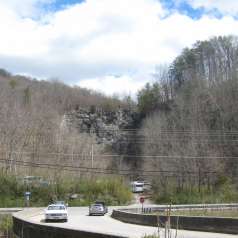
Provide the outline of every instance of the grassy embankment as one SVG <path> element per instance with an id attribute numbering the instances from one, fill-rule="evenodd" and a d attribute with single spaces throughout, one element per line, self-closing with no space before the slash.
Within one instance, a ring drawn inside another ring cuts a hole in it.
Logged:
<path id="1" fill-rule="evenodd" d="M 109 205 L 118 205 L 127 204 L 131 199 L 131 193 L 129 187 L 124 183 L 122 179 L 114 177 L 110 178 L 92 179 L 77 179 L 67 178 L 56 181 L 50 185 L 44 186 L 26 186 L 21 182 L 14 176 L 0 173 L 0 207 L 21 207 L 25 205 L 24 196 L 24 192 L 29 191 L 31 192 L 30 206 L 45 206 L 55 200 L 64 200 L 68 202 L 70 206 L 88 206 L 92 202 L 96 200 L 101 200 L 105 201 Z M 79 196 L 75 199 L 70 199 L 70 195 L 76 194 Z"/>
<path id="2" fill-rule="evenodd" d="M 156 182 L 153 183 L 153 199 L 156 203 L 161 204 L 193 204 L 216 203 L 238 203 L 238 190 L 237 185 L 231 182 L 229 178 L 220 176 L 214 184 L 214 185 L 209 187 L 207 186 L 192 186 L 190 185 L 182 187 L 184 188 L 178 187 L 172 183 L 168 183 L 165 187 Z"/>
<path id="3" fill-rule="evenodd" d="M 12 230 L 12 219 L 11 215 L 0 215 L 0 237 L 9 238 L 15 238 L 15 237 Z"/>
<path id="4" fill-rule="evenodd" d="M 66 200 L 70 206 L 87 206 L 92 202 L 96 200 L 104 200 L 109 205 L 123 205 L 128 203 L 131 201 L 132 197 L 129 186 L 121 178 L 117 177 L 94 179 L 85 179 L 69 178 L 59 179 L 47 186 L 32 186 L 28 187 L 23 184 L 20 179 L 12 175 L 7 175 L 3 173 L 0 173 L 0 207 L 21 207 L 25 205 L 24 196 L 24 192 L 29 191 L 31 192 L 30 206 L 45 206 L 54 200 Z M 183 189 L 179 189 L 172 184 L 167 184 L 165 187 L 155 183 L 153 185 L 153 201 L 158 204 L 185 204 L 208 203 L 223 203 L 238 202 L 238 189 L 227 179 L 222 178 L 212 188 L 208 188 L 202 185 L 199 190 L 197 187 L 184 187 Z M 70 195 L 76 194 L 79 196 L 75 199 L 70 199 Z"/>

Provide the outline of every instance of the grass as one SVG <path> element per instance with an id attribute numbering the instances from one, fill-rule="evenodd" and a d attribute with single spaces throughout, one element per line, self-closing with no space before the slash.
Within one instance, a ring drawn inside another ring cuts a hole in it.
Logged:
<path id="1" fill-rule="evenodd" d="M 141 238 L 159 238 L 160 236 L 155 234 L 153 235 L 145 235 Z"/>
<path id="2" fill-rule="evenodd" d="M 204 185 L 199 187 L 197 186 L 186 184 L 183 188 L 176 186 L 176 184 L 172 182 L 168 182 L 167 184 L 162 186 L 157 180 L 153 184 L 153 199 L 155 203 L 164 204 L 192 204 L 203 203 L 201 204 L 208 203 L 229 203 L 233 202 L 234 203 L 238 201 L 238 192 L 237 185 L 232 184 L 230 178 L 218 177 L 216 183 L 209 187 Z"/>
<path id="3" fill-rule="evenodd" d="M 0 215 L 0 231 L 1 237 L 10 238 L 11 238 L 15 237 L 13 233 L 12 228 L 13 224 L 11 215 Z"/>
<path id="4" fill-rule="evenodd" d="M 132 195 L 128 186 L 124 182 L 121 178 L 116 177 L 95 179 L 86 179 L 68 178 L 58 179 L 54 182 L 47 186 L 26 186 L 16 177 L 12 175 L 7 175 L 3 173 L 0 173 L 0 207 L 21 207 L 25 205 L 24 196 L 25 191 L 31 191 L 30 206 L 45 206 L 51 203 L 55 200 L 64 200 L 68 202 L 70 206 L 87 206 L 96 200 L 101 200 L 105 201 L 107 205 L 118 205 L 127 204 L 131 199 Z M 70 195 L 77 194 L 79 198 L 72 200 L 70 199 Z"/>

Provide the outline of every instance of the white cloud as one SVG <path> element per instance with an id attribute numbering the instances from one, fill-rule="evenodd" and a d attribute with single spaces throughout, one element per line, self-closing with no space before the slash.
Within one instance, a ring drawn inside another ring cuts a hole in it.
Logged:
<path id="1" fill-rule="evenodd" d="M 21 17 L 35 17 L 41 12 L 40 7 L 44 4 L 49 4 L 54 2 L 56 0 L 1 0 L 0 3 L 0 7 L 3 7 L 13 11 L 16 14 Z"/>
<path id="2" fill-rule="evenodd" d="M 158 64 L 172 61 L 184 47 L 190 46 L 198 40 L 203 40 L 216 35 L 237 34 L 238 20 L 228 16 L 218 19 L 206 15 L 197 20 L 176 12 L 166 17 L 167 11 L 161 7 L 159 0 L 88 0 L 81 4 L 77 4 L 51 14 L 44 15 L 38 20 L 28 17 L 23 17 L 19 12 L 24 11 L 16 8 L 16 4 L 24 1 L 29 10 L 28 16 L 34 11 L 35 6 L 48 0 L 9 0 L 9 4 L 2 4 L 0 0 L 0 67 L 4 67 L 14 73 L 23 72 L 40 77 L 56 77 L 70 84 L 76 84 L 102 90 L 106 92 L 134 92 L 144 84 L 147 80 L 151 80 L 151 70 Z M 118 77 L 108 75 L 123 75 Z"/>
<path id="3" fill-rule="evenodd" d="M 106 76 L 101 78 L 97 78 L 81 80 L 78 84 L 80 86 L 85 88 L 89 88 L 94 90 L 98 90 L 108 95 L 113 95 L 118 94 L 119 91 L 121 95 L 136 95 L 137 91 L 141 89 L 144 85 L 144 82 L 138 81 L 134 81 L 136 80 L 126 75 L 122 76 Z"/>
<path id="4" fill-rule="evenodd" d="M 238 15 L 238 1 L 236 0 L 187 0 L 188 3 L 195 8 L 198 8 L 203 7 L 207 10 L 209 11 L 214 10 L 218 10 L 220 13 L 225 14 L 229 14 L 234 15 L 232 16 Z"/>

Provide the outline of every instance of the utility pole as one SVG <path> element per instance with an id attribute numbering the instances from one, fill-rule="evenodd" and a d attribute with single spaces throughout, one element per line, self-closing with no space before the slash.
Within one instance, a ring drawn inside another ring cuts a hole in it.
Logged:
<path id="1" fill-rule="evenodd" d="M 91 168 L 95 167 L 94 166 L 94 148 L 92 143 L 91 152 Z"/>

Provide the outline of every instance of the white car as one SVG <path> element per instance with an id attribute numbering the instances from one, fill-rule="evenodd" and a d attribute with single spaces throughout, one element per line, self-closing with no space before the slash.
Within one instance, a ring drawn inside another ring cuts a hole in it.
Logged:
<path id="1" fill-rule="evenodd" d="M 135 181 L 131 182 L 131 189 L 133 193 L 143 193 L 144 191 L 144 182 L 142 181 Z"/>
<path id="2" fill-rule="evenodd" d="M 62 221 L 67 222 L 68 218 L 68 214 L 67 207 L 65 205 L 59 204 L 50 204 L 45 210 L 45 221 Z"/>

